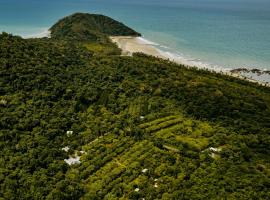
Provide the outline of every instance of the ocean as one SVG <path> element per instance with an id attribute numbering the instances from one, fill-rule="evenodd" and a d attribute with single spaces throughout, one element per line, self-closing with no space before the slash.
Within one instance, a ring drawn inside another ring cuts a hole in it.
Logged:
<path id="1" fill-rule="evenodd" d="M 162 0 L 93 0 L 0 0 L 0 30 L 25 37 L 32 37 L 45 35 L 48 28 L 54 24 L 58 19 L 76 12 L 84 12 L 104 14 L 122 22 L 140 32 L 146 40 L 152 41 L 156 47 L 172 56 L 181 57 L 190 61 L 217 69 L 225 69 L 229 70 L 243 67 L 251 69 L 255 68 L 263 70 L 270 70 L 270 0 Z"/>

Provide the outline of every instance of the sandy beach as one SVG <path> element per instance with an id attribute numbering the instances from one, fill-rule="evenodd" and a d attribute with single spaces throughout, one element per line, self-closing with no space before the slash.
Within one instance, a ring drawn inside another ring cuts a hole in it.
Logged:
<path id="1" fill-rule="evenodd" d="M 180 64 L 182 64 L 188 67 L 196 67 L 202 69 L 208 69 L 224 74 L 232 76 L 238 78 L 247 80 L 251 82 L 256 82 L 262 85 L 269 86 L 269 83 L 263 82 L 262 81 L 247 77 L 243 76 L 239 73 L 234 73 L 229 71 L 231 70 L 224 68 L 222 68 L 218 66 L 210 66 L 205 63 L 201 62 L 199 61 L 201 60 L 193 60 L 189 59 L 176 55 L 174 55 L 169 52 L 163 51 L 154 46 L 156 45 L 156 44 L 146 40 L 145 39 L 141 37 L 123 36 L 113 36 L 109 38 L 113 41 L 112 42 L 116 43 L 119 48 L 122 49 L 122 55 L 127 56 L 132 56 L 133 53 L 141 52 L 142 53 L 164 59 L 168 59 L 173 62 Z"/>
<path id="2" fill-rule="evenodd" d="M 149 44 L 145 41 L 144 41 L 139 37 L 121 36 L 113 36 L 115 37 L 110 37 L 112 41 L 118 45 L 118 47 L 122 49 L 122 54 L 125 55 L 131 56 L 134 53 L 139 52 L 154 56 L 158 57 L 163 58 L 165 59 L 166 57 L 162 55 L 158 49 L 152 46 L 153 45 L 149 43 Z"/>
<path id="3" fill-rule="evenodd" d="M 166 51 L 163 51 L 157 48 L 158 45 L 147 40 L 141 37 L 121 36 L 113 36 L 109 38 L 115 43 L 116 43 L 119 48 L 122 49 L 122 54 L 128 56 L 132 56 L 133 53 L 139 52 L 165 59 L 169 59 L 171 61 L 188 66 L 192 67 L 195 66 L 199 68 L 206 68 L 211 69 L 216 71 L 221 69 L 220 67 L 216 66 L 211 67 L 209 66 L 205 63 L 203 63 L 198 60 L 194 60 L 185 58 L 180 55 L 175 55 L 170 52 Z"/>

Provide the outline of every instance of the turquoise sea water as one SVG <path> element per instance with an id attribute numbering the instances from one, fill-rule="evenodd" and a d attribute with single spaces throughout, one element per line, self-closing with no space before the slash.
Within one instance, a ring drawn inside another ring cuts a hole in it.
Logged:
<path id="1" fill-rule="evenodd" d="M 270 0 L 165 0 L 129 0 L 45 0 L 0 0 L 0 31 L 4 31 L 25 36 L 30 36 L 43 33 L 60 18 L 75 12 L 82 12 L 99 13 L 110 16 L 132 27 L 143 34 L 145 38 L 161 45 L 163 50 L 180 55 L 189 59 L 215 66 L 220 66 L 226 68 L 235 68 L 244 67 L 264 69 L 270 70 Z"/>

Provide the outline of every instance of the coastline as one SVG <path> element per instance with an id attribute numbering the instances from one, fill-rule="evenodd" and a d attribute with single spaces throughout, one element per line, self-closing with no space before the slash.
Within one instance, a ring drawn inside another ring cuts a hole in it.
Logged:
<path id="1" fill-rule="evenodd" d="M 24 39 L 28 39 L 39 38 L 44 38 L 45 37 L 50 38 L 51 37 L 51 33 L 50 30 L 47 29 L 43 31 L 35 34 L 23 36 Z"/>
<path id="2" fill-rule="evenodd" d="M 159 45 L 153 42 L 147 40 L 142 37 L 124 36 L 114 36 L 109 38 L 114 42 L 115 43 L 116 43 L 119 48 L 122 49 L 122 54 L 131 56 L 133 53 L 140 52 L 149 55 L 164 59 L 168 59 L 173 62 L 191 67 L 197 66 L 195 67 L 203 69 L 209 69 L 217 71 L 219 70 L 223 70 L 225 69 L 218 66 L 211 66 L 205 63 L 204 63 L 197 59 L 189 59 L 185 58 L 179 54 L 175 54 L 172 52 L 159 49 Z"/>
<path id="3" fill-rule="evenodd" d="M 184 65 L 188 67 L 195 67 L 199 69 L 206 69 L 237 78 L 265 86 L 270 87 L 270 83 L 259 80 L 259 74 L 254 79 L 255 74 L 249 77 L 248 76 L 244 76 L 241 72 L 236 69 L 223 68 L 219 66 L 211 66 L 196 59 L 191 60 L 183 57 L 182 55 L 174 54 L 168 51 L 164 51 L 158 48 L 158 44 L 152 42 L 147 40 L 142 37 L 126 36 L 111 36 L 110 38 L 112 42 L 116 44 L 122 51 L 122 56 L 132 56 L 133 53 L 142 53 L 171 61 L 176 63 Z"/>
<path id="4" fill-rule="evenodd" d="M 162 55 L 160 51 L 156 48 L 149 42 L 145 41 L 140 37 L 126 36 L 113 36 L 109 38 L 115 43 L 116 43 L 119 48 L 122 49 L 122 55 L 131 56 L 132 56 L 133 53 L 140 52 L 157 57 L 161 58 L 166 59 L 166 57 Z"/>
<path id="5" fill-rule="evenodd" d="M 263 86 L 270 87 L 270 85 L 270 74 L 268 70 L 264 75 L 264 71 L 257 69 L 253 69 L 239 68 L 235 69 L 227 68 L 215 65 L 211 65 L 202 62 L 198 59 L 189 59 L 179 54 L 167 51 L 169 48 L 150 41 L 142 37 L 128 36 L 111 36 L 110 38 L 112 42 L 116 44 L 122 51 L 122 56 L 132 56 L 133 53 L 142 53 L 156 57 L 174 62 L 178 64 L 184 65 L 187 67 L 195 67 L 195 68 L 208 70 L 227 75 L 244 80 L 246 80 L 250 82 L 257 83 Z M 25 39 L 46 38 L 51 38 L 51 33 L 49 29 L 44 29 L 44 31 L 37 33 L 29 35 L 21 36 Z M 263 81 L 259 78 L 262 76 L 266 77 L 269 81 Z M 255 70 L 256 73 L 251 71 Z"/>

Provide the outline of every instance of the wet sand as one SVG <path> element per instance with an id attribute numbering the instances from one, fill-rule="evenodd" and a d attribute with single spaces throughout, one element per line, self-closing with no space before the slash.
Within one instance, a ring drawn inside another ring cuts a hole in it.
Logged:
<path id="1" fill-rule="evenodd" d="M 269 83 L 262 82 L 254 79 L 243 76 L 239 73 L 235 73 L 228 71 L 224 71 L 220 69 L 216 70 L 212 68 L 210 68 L 206 65 L 202 63 L 196 61 L 190 60 L 185 59 L 181 57 L 176 57 L 171 55 L 166 52 L 163 52 L 157 48 L 150 42 L 140 37 L 124 36 L 113 36 L 109 38 L 113 41 L 112 42 L 116 43 L 119 48 L 122 49 L 122 55 L 127 56 L 132 56 L 133 53 L 138 53 L 138 52 L 164 59 L 172 61 L 179 64 L 182 64 L 188 67 L 195 67 L 203 69 L 208 69 L 238 78 L 247 80 L 251 82 L 256 82 L 262 85 L 270 86 L 269 85 Z"/>

